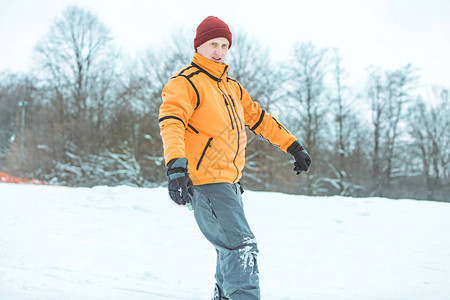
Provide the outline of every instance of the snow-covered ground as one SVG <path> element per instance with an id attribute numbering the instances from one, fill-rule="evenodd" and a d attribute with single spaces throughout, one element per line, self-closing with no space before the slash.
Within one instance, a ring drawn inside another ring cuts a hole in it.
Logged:
<path id="1" fill-rule="evenodd" d="M 63 299 L 84 300 L 207 300 L 211 297 L 214 281 L 215 251 L 201 234 L 190 211 L 171 203 L 165 188 L 143 189 L 128 187 L 109 187 L 81 188 L 6 184 L 0 182 L 0 300 L 59 300 Z M 262 294 L 263 300 L 312 299 L 403 299 L 407 300 L 450 299 L 450 203 L 375 198 L 313 197 L 246 191 L 243 196 L 248 220 L 259 242 L 259 260 Z"/>

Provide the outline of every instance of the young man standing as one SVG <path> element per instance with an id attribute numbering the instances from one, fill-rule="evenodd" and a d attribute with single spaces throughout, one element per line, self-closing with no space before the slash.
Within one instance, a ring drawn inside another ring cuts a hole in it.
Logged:
<path id="1" fill-rule="evenodd" d="M 227 76 L 228 67 L 224 62 L 228 51 L 232 44 L 232 35 L 227 24 L 215 17 L 210 16 L 203 20 L 197 29 L 194 45 L 195 53 L 191 63 L 180 70 L 169 80 L 162 92 L 163 103 L 160 108 L 159 121 L 164 148 L 164 154 L 167 168 L 169 195 L 174 202 L 180 205 L 192 205 L 198 226 L 207 239 L 213 244 L 217 252 L 215 299 L 246 300 L 260 300 L 259 277 L 257 259 L 258 250 L 256 241 L 244 214 L 239 181 L 245 164 L 246 127 L 253 133 L 261 136 L 284 151 L 292 154 L 295 160 L 294 169 L 298 175 L 303 171 L 307 171 L 311 163 L 311 158 L 294 136 L 287 129 L 268 113 L 263 110 L 257 102 L 252 101 L 249 95 L 239 82 Z"/>

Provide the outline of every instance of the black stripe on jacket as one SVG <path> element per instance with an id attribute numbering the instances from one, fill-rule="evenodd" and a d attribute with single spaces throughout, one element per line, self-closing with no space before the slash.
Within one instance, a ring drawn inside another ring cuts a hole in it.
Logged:
<path id="1" fill-rule="evenodd" d="M 262 122 L 264 118 L 265 112 L 263 109 L 262 112 L 258 121 L 252 128 L 249 129 L 252 131 L 254 131 Z"/>
<path id="2" fill-rule="evenodd" d="M 174 116 L 166 116 L 164 117 L 163 117 L 159 119 L 159 123 L 167 119 L 175 119 L 181 121 L 185 128 L 186 126 L 184 122 L 181 118 Z"/>

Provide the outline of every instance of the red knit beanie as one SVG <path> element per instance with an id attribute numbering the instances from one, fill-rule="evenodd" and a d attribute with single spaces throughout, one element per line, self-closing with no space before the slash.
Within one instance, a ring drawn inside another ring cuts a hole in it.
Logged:
<path id="1" fill-rule="evenodd" d="M 196 35 L 194 42 L 194 48 L 195 50 L 201 45 L 207 41 L 215 38 L 222 37 L 226 38 L 229 42 L 229 48 L 231 47 L 232 41 L 232 35 L 230 30 L 227 24 L 218 18 L 213 16 L 209 16 L 203 20 L 197 28 Z"/>

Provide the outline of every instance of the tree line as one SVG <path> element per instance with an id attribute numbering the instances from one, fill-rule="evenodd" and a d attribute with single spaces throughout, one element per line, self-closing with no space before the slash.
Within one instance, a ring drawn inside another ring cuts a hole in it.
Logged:
<path id="1" fill-rule="evenodd" d="M 297 43 L 285 63 L 274 63 L 259 42 L 242 31 L 234 31 L 233 48 L 229 53 L 230 76 L 239 81 L 249 94 L 299 138 L 314 160 L 310 171 L 297 177 L 293 174 L 291 157 L 248 131 L 247 161 L 242 182 L 244 187 L 251 189 L 315 195 L 376 196 L 438 200 L 448 201 L 450 192 L 449 160 L 450 156 L 450 108 L 448 88 L 436 87 L 427 95 L 421 95 L 416 88 L 420 83 L 419 73 L 411 64 L 391 71 L 373 67 L 368 68 L 364 86 L 351 86 L 338 49 L 322 49 L 311 43 Z M 169 78 L 193 58 L 192 39 L 175 32 L 171 41 L 161 49 L 151 49 L 134 61 L 123 56 L 114 44 L 111 32 L 92 13 L 78 7 L 69 7 L 52 25 L 33 51 L 34 67 L 26 74 L 0 72 L 0 169 L 13 175 L 38 179 L 52 183 L 76 186 L 113 185 L 126 184 L 140 186 L 164 185 L 166 181 L 162 142 L 159 133 L 158 112 L 161 101 L 160 92 Z"/>

